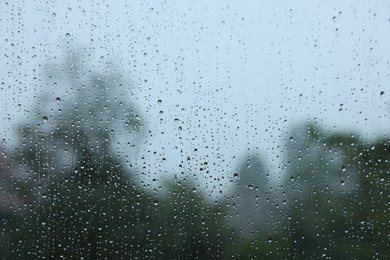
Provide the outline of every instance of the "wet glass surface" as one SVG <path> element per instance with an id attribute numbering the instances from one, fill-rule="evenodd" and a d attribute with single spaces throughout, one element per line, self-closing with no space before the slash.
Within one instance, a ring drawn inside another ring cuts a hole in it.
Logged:
<path id="1" fill-rule="evenodd" d="M 226 2 L 186 1 L 168 2 L 86 1 L 54 3 L 11 1 L 0 2 L 0 120 L 0 259 L 6 259 L 309 259 L 385 259 L 390 257 L 389 234 L 390 105 L 389 101 L 390 35 L 390 4 L 386 1 L 296 1 L 285 3 L 270 3 L 266 1 Z"/>

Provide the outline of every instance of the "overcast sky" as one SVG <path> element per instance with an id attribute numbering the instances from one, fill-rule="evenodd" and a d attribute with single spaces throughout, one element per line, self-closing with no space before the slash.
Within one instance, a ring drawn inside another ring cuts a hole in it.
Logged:
<path id="1" fill-rule="evenodd" d="M 144 155 L 149 166 L 146 177 L 159 180 L 174 173 L 179 173 L 178 165 L 185 160 L 184 170 L 199 179 L 208 181 L 223 176 L 228 181 L 248 152 L 258 153 L 275 176 L 279 176 L 283 149 L 284 138 L 292 127 L 315 120 L 328 131 L 344 131 L 360 134 L 368 139 L 390 134 L 390 2 L 386 0 L 358 1 L 321 1 L 298 0 L 294 1 L 150 1 L 73 1 L 48 4 L 42 1 L 0 1 L 0 56 L 1 106 L 0 115 L 3 147 L 12 144 L 14 128 L 29 115 L 34 96 L 42 92 L 42 63 L 62 61 L 66 42 L 86 47 L 95 56 L 89 61 L 97 66 L 99 60 L 114 60 L 133 83 L 136 103 L 144 113 L 152 133 L 140 154 Z M 207 160 L 210 173 L 198 171 Z"/>

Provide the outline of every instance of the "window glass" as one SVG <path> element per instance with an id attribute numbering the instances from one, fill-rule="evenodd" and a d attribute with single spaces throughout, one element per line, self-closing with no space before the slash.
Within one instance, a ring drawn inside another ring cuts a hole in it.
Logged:
<path id="1" fill-rule="evenodd" d="M 1 1 L 0 6 L 0 103 L 0 259 L 146 259 L 383 259 L 390 258 L 389 242 L 390 150 L 389 98 L 390 66 L 390 5 L 386 0 L 364 1 L 316 1 L 297 0 L 274 3 L 267 1 L 64 1 L 60 3 L 32 1 Z"/>

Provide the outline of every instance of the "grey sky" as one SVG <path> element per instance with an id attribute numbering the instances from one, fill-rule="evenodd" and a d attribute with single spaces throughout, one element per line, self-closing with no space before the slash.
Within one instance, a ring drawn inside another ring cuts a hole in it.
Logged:
<path id="1" fill-rule="evenodd" d="M 33 95 L 41 92 L 42 64 L 48 61 L 60 62 L 63 57 L 63 47 L 67 41 L 90 48 L 95 54 L 90 63 L 98 65 L 102 59 L 116 61 L 133 83 L 137 105 L 144 111 L 152 133 L 141 152 L 150 166 L 145 174 L 147 179 L 160 178 L 171 173 L 179 173 L 178 164 L 185 160 L 184 171 L 208 182 L 214 178 L 225 176 L 225 181 L 215 182 L 223 185 L 231 179 L 238 162 L 249 152 L 257 152 L 276 176 L 281 173 L 279 169 L 283 155 L 283 142 L 290 127 L 315 120 L 329 131 L 348 131 L 372 138 L 389 133 L 390 93 L 390 1 L 300 1 L 264 1 L 103 1 L 89 1 L 48 4 L 36 1 L 1 1 L 0 6 L 0 60 L 1 98 L 2 108 L 0 113 L 3 144 L 12 144 L 12 132 L 17 124 L 29 115 Z M 199 170 L 207 160 L 210 173 L 206 175 Z"/>

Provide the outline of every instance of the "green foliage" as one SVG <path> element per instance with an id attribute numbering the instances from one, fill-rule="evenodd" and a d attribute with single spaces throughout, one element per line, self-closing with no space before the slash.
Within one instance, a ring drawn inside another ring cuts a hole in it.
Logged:
<path id="1" fill-rule="evenodd" d="M 189 181 L 174 183 L 168 183 L 167 187 L 168 191 L 168 195 L 159 201 L 157 224 L 159 238 L 156 244 L 160 249 L 161 254 L 167 259 L 186 259 L 190 258 L 203 259 L 219 259 L 224 255 L 225 243 L 225 226 L 223 216 L 223 209 L 219 206 L 210 204 L 203 199 L 201 195 Z"/>
<path id="2" fill-rule="evenodd" d="M 31 122 L 21 127 L 20 132 L 22 144 L 14 156 L 31 175 L 31 190 L 27 197 L 30 203 L 15 222 L 9 236 L 10 243 L 7 257 L 12 258 L 74 258 L 86 257 L 90 258 L 123 257 L 144 257 L 151 254 L 153 245 L 144 227 L 150 225 L 153 208 L 151 198 L 137 187 L 132 180 L 134 173 L 125 170 L 122 166 L 119 157 L 114 154 L 112 145 L 115 139 L 115 131 L 139 131 L 141 124 L 140 118 L 132 105 L 124 102 L 124 98 L 115 96 L 119 81 L 115 76 L 91 73 L 80 76 L 80 70 L 69 64 L 84 64 L 72 54 L 62 71 L 67 75 L 63 91 L 71 89 L 74 93 L 67 98 L 55 98 L 56 103 L 65 102 L 58 105 L 58 111 L 50 109 L 53 98 L 40 101 L 36 109 L 36 116 Z M 53 66 L 49 71 L 56 76 Z"/>
<path id="3" fill-rule="evenodd" d="M 115 153 L 113 144 L 118 133 L 130 133 L 133 137 L 133 147 L 137 142 L 137 132 L 142 131 L 143 125 L 138 112 L 122 95 L 123 90 L 115 90 L 126 85 L 114 74 L 97 73 L 84 70 L 85 63 L 72 52 L 63 67 L 49 66 L 48 82 L 61 82 L 64 86 L 65 98 L 59 98 L 60 94 L 42 96 L 35 110 L 35 115 L 31 121 L 23 125 L 20 129 L 21 144 L 12 157 L 29 173 L 30 187 L 24 194 L 29 202 L 21 213 L 7 217 L 7 242 L 5 257 L 10 259 L 65 258 L 69 259 L 80 258 L 96 259 L 109 258 L 188 258 L 213 259 L 222 257 L 224 246 L 224 221 L 221 208 L 205 201 L 200 194 L 194 192 L 191 184 L 168 184 L 170 192 L 166 198 L 153 198 L 137 186 L 135 179 L 135 173 L 124 168 L 120 157 Z M 58 104 L 52 108 L 53 101 Z"/>
<path id="4" fill-rule="evenodd" d="M 308 131 L 298 131 L 292 134 L 299 136 L 299 142 L 290 146 L 291 153 L 290 158 L 298 155 L 299 159 L 290 164 L 284 186 L 289 188 L 288 194 L 289 202 L 285 211 L 286 235 L 289 241 L 288 254 L 294 258 L 307 259 L 326 257 L 334 259 L 359 258 L 372 257 L 387 258 L 390 253 L 386 236 L 389 232 L 388 221 L 388 209 L 386 205 L 386 199 L 389 195 L 389 140 L 380 140 L 373 143 L 365 143 L 352 135 L 338 134 L 325 135 L 317 128 L 313 126 L 307 126 Z"/>
<path id="5" fill-rule="evenodd" d="M 211 202 L 205 199 L 195 183 L 187 180 L 165 183 L 166 195 L 154 198 L 137 185 L 136 173 L 124 164 L 115 147 L 119 136 L 126 136 L 129 144 L 128 151 L 139 145 L 144 125 L 140 114 L 124 95 L 129 85 L 110 63 L 106 71 L 88 71 L 86 62 L 80 57 L 80 50 L 70 53 L 63 66 L 48 65 L 47 85 L 63 86 L 59 93 L 47 92 L 41 96 L 30 120 L 23 123 L 19 130 L 20 144 L 10 156 L 15 164 L 1 168 L 3 173 L 0 191 L 15 199 L 14 211 L 0 212 L 3 220 L 0 249 L 0 257 L 8 259 L 67 258 L 110 259 L 131 258 L 186 259 L 315 259 L 324 258 L 341 259 L 372 258 L 385 259 L 390 257 L 388 238 L 390 233 L 388 200 L 389 196 L 390 139 L 367 142 L 352 135 L 332 133 L 325 134 L 320 127 L 313 124 L 293 129 L 286 145 L 286 172 L 278 186 L 270 182 L 268 173 L 260 157 L 250 155 L 242 165 L 231 194 L 223 201 Z M 23 172 L 23 177 L 12 176 L 12 171 Z M 125 159 L 131 161 L 132 154 Z"/>

